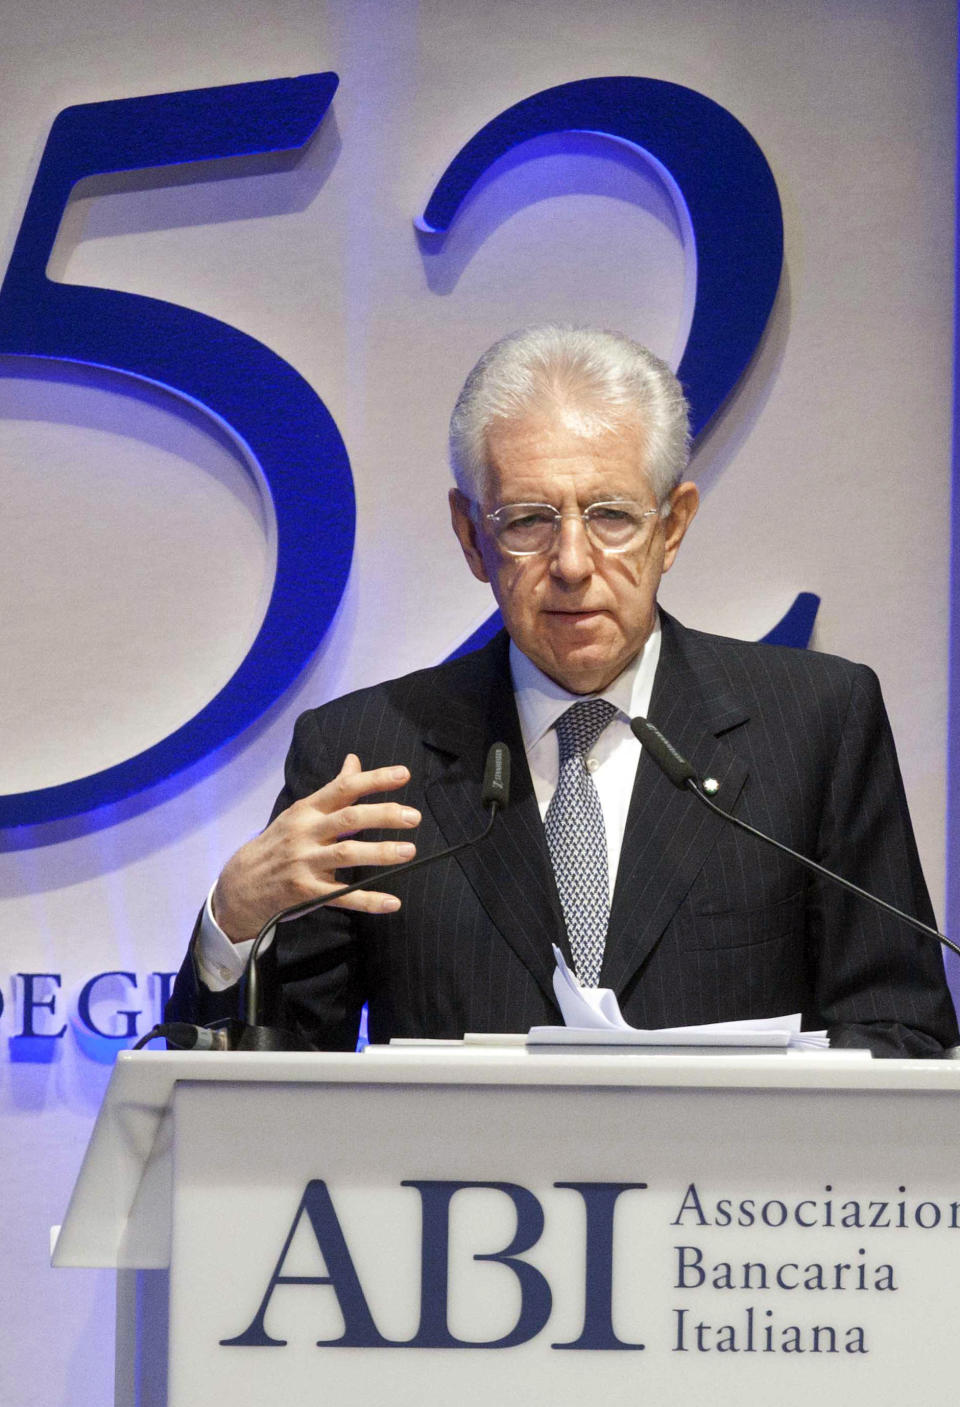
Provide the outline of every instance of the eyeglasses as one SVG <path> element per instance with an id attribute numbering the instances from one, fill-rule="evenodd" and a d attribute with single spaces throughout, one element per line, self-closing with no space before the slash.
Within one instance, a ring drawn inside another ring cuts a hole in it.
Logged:
<path id="1" fill-rule="evenodd" d="M 567 517 L 581 520 L 591 545 L 605 553 L 622 553 L 637 545 L 648 530 L 648 520 L 661 514 L 662 510 L 657 508 L 643 510 L 637 503 L 627 500 L 610 500 L 591 504 L 581 513 L 562 513 L 552 505 L 540 503 L 518 503 L 505 505 L 485 516 L 501 549 L 511 556 L 529 556 L 551 552 L 558 538 L 562 521 Z"/>

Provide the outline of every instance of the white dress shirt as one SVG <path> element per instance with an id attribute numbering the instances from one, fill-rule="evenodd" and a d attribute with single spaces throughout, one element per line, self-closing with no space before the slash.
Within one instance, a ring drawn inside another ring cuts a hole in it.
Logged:
<path id="1" fill-rule="evenodd" d="M 612 896 L 641 746 L 629 727 L 630 718 L 648 713 L 660 651 L 661 633 L 658 619 L 639 656 L 599 695 L 618 710 L 587 755 L 587 766 L 593 777 L 603 812 L 607 846 L 609 891 Z M 511 641 L 509 660 L 522 737 L 540 813 L 544 819 L 559 778 L 559 748 L 554 724 L 568 708 L 585 697 L 570 693 L 543 673 Z M 241 977 L 252 947 L 252 940 L 233 945 L 212 916 L 212 888 L 202 915 L 197 945 L 197 963 L 200 976 L 206 987 L 217 992 L 234 984 Z"/>

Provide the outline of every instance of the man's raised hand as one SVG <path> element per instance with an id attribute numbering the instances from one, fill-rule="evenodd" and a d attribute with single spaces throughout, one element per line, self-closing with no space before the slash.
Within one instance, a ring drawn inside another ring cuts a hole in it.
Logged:
<path id="1" fill-rule="evenodd" d="M 422 820 L 418 810 L 393 802 L 364 803 L 363 796 L 400 789 L 411 779 L 405 766 L 382 767 L 365 773 L 356 754 L 348 754 L 338 775 L 320 789 L 285 809 L 262 833 L 240 848 L 224 867 L 213 893 L 213 914 L 222 931 L 235 943 L 253 938 L 272 915 L 292 905 L 323 896 L 339 886 L 336 870 L 361 866 L 392 866 L 413 859 L 417 848 L 408 841 L 367 841 L 356 837 L 366 830 L 410 830 Z M 401 905 L 395 896 L 371 890 L 357 890 L 333 902 L 336 906 L 373 914 L 395 912 Z"/>

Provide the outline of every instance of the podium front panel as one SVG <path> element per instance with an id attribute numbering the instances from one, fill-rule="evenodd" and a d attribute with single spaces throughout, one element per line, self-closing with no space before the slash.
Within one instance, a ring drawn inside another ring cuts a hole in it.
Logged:
<path id="1" fill-rule="evenodd" d="M 748 1087 L 712 1074 L 710 1088 L 625 1074 L 619 1085 L 610 1066 L 602 1084 L 501 1081 L 428 1083 L 364 1078 L 359 1058 L 356 1080 L 292 1084 L 205 1082 L 178 1085 L 175 1102 L 169 1401 L 175 1407 L 210 1401 L 295 1407 L 362 1402 L 367 1407 L 470 1407 L 505 1401 L 540 1407 L 596 1399 L 613 1404 L 740 1404 L 765 1400 L 789 1407 L 951 1397 L 960 1373 L 954 1301 L 960 1278 L 960 1124 L 955 1090 L 858 1088 Z"/>

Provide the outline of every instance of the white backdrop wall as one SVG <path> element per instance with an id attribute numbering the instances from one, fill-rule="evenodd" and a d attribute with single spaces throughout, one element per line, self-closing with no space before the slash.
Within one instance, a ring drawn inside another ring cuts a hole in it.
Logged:
<path id="1" fill-rule="evenodd" d="M 111 1399 L 111 1286 L 107 1273 L 47 1269 L 46 1227 L 60 1219 L 117 1042 L 93 1040 L 76 1016 L 77 991 L 92 974 L 119 968 L 138 980 L 104 985 L 94 1017 L 106 1031 L 126 1029 L 121 1010 L 142 1010 L 141 1031 L 155 1018 L 161 973 L 176 969 L 197 906 L 226 854 L 264 822 L 296 712 L 348 688 L 442 658 L 488 614 L 488 596 L 464 569 L 446 521 L 445 418 L 457 388 L 481 349 L 509 327 L 551 317 L 622 327 L 677 362 L 689 317 L 689 272 L 670 195 L 649 167 L 595 141 L 506 168 L 467 209 L 439 254 L 420 245 L 411 226 L 449 158 L 489 119 L 528 94 L 574 78 L 626 73 L 687 84 L 727 107 L 760 142 L 779 184 L 786 225 L 786 269 L 771 324 L 752 368 L 695 456 L 706 503 L 662 598 L 688 624 L 751 638 L 765 633 L 802 589 L 822 595 L 815 646 L 871 663 L 880 674 L 896 732 L 928 881 L 943 906 L 953 294 L 956 5 L 945 0 L 808 0 L 606 0 L 587 8 L 577 0 L 208 0 L 138 0 L 7 0 L 0 57 L 0 267 L 6 265 L 51 119 L 68 104 L 334 69 L 342 85 L 311 149 L 292 171 L 77 195 L 63 223 L 49 272 L 55 278 L 153 295 L 211 314 L 252 334 L 292 363 L 325 399 L 349 448 L 359 525 L 351 579 L 336 620 L 310 667 L 255 728 L 184 778 L 86 819 L 2 834 L 0 1129 L 3 1267 L 0 1402 L 16 1407 L 94 1407 Z M 210 698 L 240 661 L 261 617 L 271 569 L 270 519 L 244 467 L 221 442 L 162 398 L 129 400 L 110 382 L 50 377 L 0 359 L 1 790 L 47 786 L 114 763 L 162 737 Z M 59 975 L 34 982 L 35 1030 L 64 1035 L 24 1041 L 21 972 Z"/>

